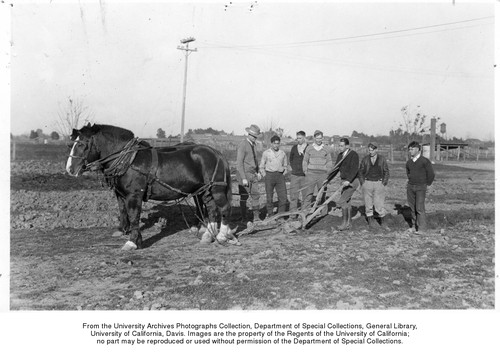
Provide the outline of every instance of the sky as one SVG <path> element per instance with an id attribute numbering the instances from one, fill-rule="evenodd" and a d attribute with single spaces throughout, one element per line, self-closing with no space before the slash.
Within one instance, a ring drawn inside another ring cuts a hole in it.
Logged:
<path id="1" fill-rule="evenodd" d="M 15 136 L 41 128 L 47 134 L 55 130 L 59 112 L 69 96 L 83 101 L 92 113 L 92 123 L 111 124 L 130 129 L 139 137 L 155 137 L 159 127 L 172 136 L 180 133 L 181 125 L 185 60 L 185 52 L 178 49 L 181 39 L 194 36 L 188 61 L 185 122 L 185 130 L 210 127 L 241 135 L 250 124 L 257 124 L 263 129 L 282 127 L 289 136 L 301 129 L 310 134 L 318 128 L 328 135 L 350 135 L 353 130 L 370 135 L 383 135 L 402 124 L 401 108 L 409 104 L 412 112 L 440 118 L 439 123 L 446 123 L 447 137 L 494 139 L 494 3 L 490 1 L 480 3 L 444 2 L 417 4 L 402 2 L 379 3 L 295 2 L 276 2 L 250 1 L 179 3 L 167 2 L 127 3 L 112 1 L 46 1 L 31 3 L 20 1 L 11 8 L 11 131 Z"/>

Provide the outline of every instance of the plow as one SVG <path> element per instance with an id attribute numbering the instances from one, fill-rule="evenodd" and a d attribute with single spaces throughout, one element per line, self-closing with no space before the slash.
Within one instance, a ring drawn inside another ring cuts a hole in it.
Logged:
<path id="1" fill-rule="evenodd" d="M 324 209 L 328 210 L 328 204 L 338 197 L 342 190 L 342 186 L 338 189 L 321 203 L 321 201 L 326 193 L 327 186 L 337 175 L 340 169 L 340 166 L 345 157 L 344 157 L 333 167 L 319 189 L 314 203 L 310 206 L 304 206 L 299 210 L 283 212 L 278 213 L 262 221 L 252 222 L 248 222 L 247 228 L 238 233 L 238 237 L 265 230 L 280 229 L 287 233 L 292 233 L 296 231 L 305 229 L 309 224 L 320 217 L 324 213 Z M 284 219 L 290 217 L 286 220 Z"/>

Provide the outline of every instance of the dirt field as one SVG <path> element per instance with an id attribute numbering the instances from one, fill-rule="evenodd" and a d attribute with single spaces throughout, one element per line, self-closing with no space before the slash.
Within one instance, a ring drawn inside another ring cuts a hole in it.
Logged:
<path id="1" fill-rule="evenodd" d="M 145 249 L 126 253 L 120 250 L 127 238 L 111 236 L 118 219 L 117 205 L 112 193 L 94 173 L 77 179 L 65 175 L 63 161 L 25 160 L 11 163 L 11 310 L 75 310 L 238 309 L 494 309 L 494 171 L 435 164 L 437 177 L 428 195 L 427 208 L 431 232 L 425 236 L 409 235 L 404 218 L 394 207 L 406 203 L 404 163 L 392 164 L 387 203 L 391 233 L 368 233 L 363 216 L 354 220 L 354 229 L 345 233 L 336 232 L 341 217 L 334 211 L 307 229 L 288 234 L 279 229 L 264 231 L 241 237 L 242 246 L 202 245 L 195 233 L 190 232 L 182 216 L 181 208 L 189 225 L 197 223 L 188 206 L 164 206 L 151 202 L 146 203 L 141 217 Z M 362 206 L 360 193 L 355 193 L 354 205 Z M 328 190 L 334 192 L 339 184 L 335 180 Z M 240 212 L 235 208 L 232 227 Z M 233 204 L 238 205 L 237 195 Z"/>

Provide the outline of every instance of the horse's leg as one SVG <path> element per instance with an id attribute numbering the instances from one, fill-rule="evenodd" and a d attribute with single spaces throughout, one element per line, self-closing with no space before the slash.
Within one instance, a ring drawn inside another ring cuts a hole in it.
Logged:
<path id="1" fill-rule="evenodd" d="M 119 230 L 114 233 L 113 234 L 114 237 L 118 237 L 129 233 L 130 231 L 130 224 L 125 204 L 125 200 L 118 192 L 114 192 L 117 198 L 120 216 L 119 217 Z"/>
<path id="2" fill-rule="evenodd" d="M 216 237 L 217 241 L 221 243 L 228 242 L 232 244 L 241 245 L 233 234 L 237 229 L 231 230 L 229 226 L 229 219 L 231 211 L 231 202 L 228 198 L 226 193 L 223 188 L 219 187 L 215 187 L 212 192 L 213 198 L 215 205 L 214 207 L 219 209 L 221 216 L 221 225 L 218 233 Z"/>
<path id="3" fill-rule="evenodd" d="M 203 202 L 207 208 L 208 214 L 208 218 L 207 227 L 201 238 L 201 243 L 209 243 L 213 242 L 215 237 L 217 233 L 217 227 L 216 216 L 217 210 L 215 202 L 213 198 L 210 193 L 206 193 L 202 198 Z"/>
<path id="4" fill-rule="evenodd" d="M 125 204 L 128 216 L 130 223 L 131 232 L 128 240 L 122 249 L 125 250 L 129 250 L 140 249 L 142 246 L 142 237 L 140 231 L 140 218 L 142 207 L 142 197 L 143 193 L 132 193 L 125 198 Z"/>

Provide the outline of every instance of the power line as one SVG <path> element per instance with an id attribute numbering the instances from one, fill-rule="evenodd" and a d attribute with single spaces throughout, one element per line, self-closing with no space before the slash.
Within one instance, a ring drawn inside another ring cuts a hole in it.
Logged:
<path id="1" fill-rule="evenodd" d="M 442 71 L 430 69 L 416 69 L 398 66 L 399 67 L 369 63 L 335 60 L 331 58 L 298 55 L 274 50 L 265 46 L 253 46 L 211 45 L 206 49 L 231 49 L 239 51 L 245 51 L 257 54 L 283 57 L 294 60 L 303 60 L 322 63 L 332 63 L 336 65 L 364 68 L 370 70 L 402 72 L 418 74 L 444 76 L 449 77 L 476 78 L 485 78 L 485 76 L 472 75 L 468 73 Z M 354 39 L 352 41 L 342 42 L 346 43 L 389 39 L 393 38 L 423 35 L 431 33 L 450 31 L 478 26 L 481 25 L 470 25 L 457 28 L 447 28 L 416 33 L 409 33 L 403 34 L 400 32 L 407 32 L 416 29 L 410 29 L 384 32 L 384 34 L 390 34 L 399 33 L 389 37 L 373 38 L 369 38 L 368 35 L 344 37 L 341 39 L 348 38 Z M 472 19 L 450 23 L 419 27 L 417 29 L 432 28 L 453 24 L 476 21 L 492 17 L 483 17 L 485 18 Z M 328 40 L 322 40 L 320 41 L 311 41 L 306 45 L 317 44 Z M 285 49 L 283 44 L 279 49 Z M 375 36 L 380 36 L 380 34 L 372 34 Z M 304 42 L 296 42 L 299 43 L 306 43 Z"/>
<path id="2" fill-rule="evenodd" d="M 452 22 L 411 28 L 398 30 L 389 31 L 367 34 L 351 36 L 339 37 L 328 39 L 308 41 L 293 42 L 283 43 L 265 44 L 255 45 L 231 45 L 228 47 L 238 49 L 241 48 L 257 48 L 276 47 L 299 46 L 328 43 L 340 41 L 344 41 L 354 39 L 359 39 L 386 35 L 427 29 L 440 27 L 472 22 L 481 21 L 487 19 L 493 19 L 493 16 L 484 17 Z M 222 45 L 218 48 L 227 48 L 227 46 Z M 448 29 L 451 30 L 461 29 L 462 28 Z M 425 33 L 433 33 L 431 30 Z M 211 48 L 217 48 L 216 46 Z"/>

